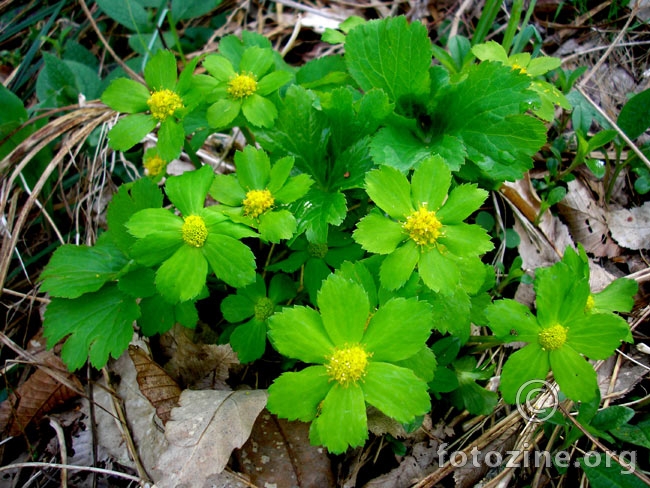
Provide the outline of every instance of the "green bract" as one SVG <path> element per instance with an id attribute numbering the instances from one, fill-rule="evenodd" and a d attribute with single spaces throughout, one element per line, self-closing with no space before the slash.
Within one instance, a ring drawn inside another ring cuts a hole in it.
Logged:
<path id="1" fill-rule="evenodd" d="M 174 55 L 169 51 L 160 51 L 153 56 L 144 69 L 145 86 L 133 80 L 122 78 L 115 79 L 103 93 L 101 99 L 103 103 L 120 112 L 132 114 L 120 120 L 108 133 L 109 143 L 114 150 L 127 151 L 139 142 L 160 123 L 158 148 L 160 157 L 167 162 L 179 157 L 186 135 L 181 120 L 198 101 L 192 89 L 191 77 L 197 62 L 189 63 L 177 82 L 177 69 Z"/>
<path id="2" fill-rule="evenodd" d="M 268 319 L 274 314 L 279 304 L 293 298 L 296 293 L 295 283 L 287 275 L 277 274 L 272 277 L 267 293 L 265 282 L 261 276 L 257 275 L 255 282 L 243 288 L 238 289 L 236 293 L 228 296 L 221 302 L 221 310 L 224 317 L 228 322 L 237 323 L 250 318 L 247 322 L 235 327 L 230 336 L 229 341 L 234 351 L 236 351 L 240 362 L 247 363 L 260 358 L 265 351 Z"/>
<path id="3" fill-rule="evenodd" d="M 290 239 L 296 231 L 296 220 L 293 214 L 286 209 L 278 208 L 292 202 L 305 195 L 312 184 L 311 178 L 305 174 L 289 177 L 293 166 L 293 158 L 289 157 L 282 158 L 273 165 L 264 151 L 248 146 L 235 155 L 236 174 L 216 175 L 209 193 L 224 206 L 222 211 L 237 221 L 259 230 L 262 239 L 276 243 L 283 239 Z"/>
<path id="4" fill-rule="evenodd" d="M 145 209 L 134 214 L 126 224 L 128 231 L 138 239 L 131 249 L 131 255 L 140 263 L 146 266 L 161 265 L 156 272 L 155 285 L 163 297 L 172 303 L 190 300 L 198 296 L 205 285 L 205 281 L 210 267 L 217 277 L 234 287 L 245 286 L 255 280 L 255 259 L 249 248 L 237 239 L 257 235 L 245 227 L 231 222 L 214 207 L 204 208 L 204 202 L 214 176 L 212 169 L 207 165 L 198 170 L 168 179 L 165 187 L 168 198 L 180 212 L 182 217 L 164 209 Z"/>
<path id="5" fill-rule="evenodd" d="M 209 97 L 210 101 L 215 101 L 207 110 L 207 120 L 211 127 L 222 128 L 232 125 L 237 117 L 241 112 L 249 123 L 255 126 L 271 127 L 278 113 L 274 103 L 264 97 L 270 95 L 291 80 L 292 76 L 288 71 L 272 71 L 274 64 L 274 54 L 272 49 L 253 46 L 246 49 L 238 60 L 233 56 L 229 58 L 224 55 L 210 55 L 205 58 L 203 65 L 214 79 Z"/>
<path id="6" fill-rule="evenodd" d="M 362 286 L 340 276 L 332 275 L 324 282 L 317 298 L 320 313 L 311 308 L 299 306 L 285 309 L 269 318 L 269 337 L 274 347 L 283 355 L 309 363 L 317 363 L 299 372 L 283 373 L 269 388 L 268 409 L 283 418 L 311 421 L 310 438 L 313 443 L 325 445 L 331 452 L 341 453 L 349 447 L 362 445 L 367 438 L 366 402 L 400 422 L 409 422 L 430 409 L 430 402 L 426 383 L 410 369 L 396 364 L 421 353 L 432 328 L 431 310 L 429 305 L 416 299 L 393 298 L 375 310 L 370 305 L 368 295 Z"/>
<path id="7" fill-rule="evenodd" d="M 500 300 L 489 306 L 486 312 L 493 334 L 505 342 L 528 342 L 527 346 L 511 355 L 502 370 L 500 387 L 505 401 L 511 403 L 524 398 L 535 385 L 522 386 L 529 380 L 545 378 L 550 369 L 565 396 L 576 401 L 590 401 L 597 396 L 596 372 L 582 355 L 592 359 L 607 359 L 624 340 L 631 340 L 629 326 L 622 318 L 612 313 L 600 313 L 588 306 L 590 295 L 588 268 L 576 267 L 577 254 L 569 248 L 566 252 L 563 260 L 550 267 L 537 270 L 534 285 L 536 294 L 537 316 L 533 315 L 527 307 L 513 300 Z"/>
<path id="8" fill-rule="evenodd" d="M 387 255 L 381 267 L 380 277 L 382 285 L 391 290 L 399 288 L 405 284 L 417 266 L 421 278 L 428 287 L 437 292 L 452 293 L 461 283 L 461 268 L 468 268 L 484 274 L 479 256 L 493 248 L 490 238 L 482 227 L 462 222 L 473 212 L 478 209 L 487 196 L 487 192 L 472 184 L 458 185 L 447 195 L 451 182 L 451 172 L 440 157 L 432 157 L 422 162 L 413 173 L 410 183 L 404 175 L 392 167 L 385 167 L 369 172 L 366 178 L 366 191 L 375 204 L 385 213 L 373 211 L 359 222 L 353 237 L 367 251 Z"/>

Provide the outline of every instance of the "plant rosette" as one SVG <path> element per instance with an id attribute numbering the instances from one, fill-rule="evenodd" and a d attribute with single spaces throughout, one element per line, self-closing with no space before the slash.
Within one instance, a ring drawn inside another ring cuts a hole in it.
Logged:
<path id="1" fill-rule="evenodd" d="M 160 157 L 167 162 L 179 157 L 185 138 L 185 130 L 182 124 L 182 119 L 199 100 L 198 91 L 192 89 L 192 73 L 199 59 L 188 64 L 177 81 L 177 66 L 173 52 L 160 50 L 154 55 L 144 68 L 145 85 L 127 78 L 114 79 L 101 96 L 101 101 L 116 111 L 131 114 L 119 120 L 115 126 L 108 132 L 109 144 L 116 151 L 127 151 L 138 143 L 159 124 L 158 137 L 158 149 Z"/>
<path id="2" fill-rule="evenodd" d="M 253 46 L 246 49 L 239 60 L 230 58 L 220 54 L 213 54 L 206 57 L 203 63 L 204 67 L 213 78 L 209 99 L 215 101 L 207 110 L 207 120 L 212 128 L 225 128 L 231 126 L 241 112 L 246 121 L 254 126 L 263 127 L 271 127 L 278 114 L 276 106 L 268 97 L 292 79 L 291 73 L 284 71 L 274 71 L 274 53 L 272 49 Z"/>
<path id="3" fill-rule="evenodd" d="M 260 358 L 265 353 L 268 320 L 278 309 L 279 304 L 294 298 L 296 294 L 296 283 L 285 274 L 275 274 L 270 282 L 267 295 L 267 288 L 263 278 L 258 274 L 255 282 L 245 287 L 237 289 L 236 293 L 228 296 L 221 303 L 221 311 L 225 320 L 233 324 L 249 320 L 234 327 L 229 337 L 229 341 L 234 351 L 238 353 L 238 358 L 241 363 L 248 363 Z"/>
<path id="4" fill-rule="evenodd" d="M 406 283 L 416 267 L 425 285 L 434 291 L 450 295 L 460 286 L 471 288 L 478 284 L 461 278 L 463 274 L 485 275 L 479 256 L 493 248 L 489 235 L 479 225 L 462 222 L 477 210 L 487 197 L 487 192 L 472 184 L 464 184 L 457 186 L 448 194 L 451 183 L 451 172 L 441 157 L 436 156 L 424 160 L 413 173 L 410 182 L 399 170 L 386 166 L 369 172 L 365 181 L 365 187 L 369 196 L 383 212 L 373 210 L 358 223 L 352 237 L 366 250 L 373 253 L 387 255 L 380 269 L 381 285 L 390 290 L 398 289 Z"/>
<path id="5" fill-rule="evenodd" d="M 590 294 L 588 277 L 562 261 L 550 267 L 536 270 L 535 284 L 537 316 L 533 314 L 527 307 L 513 300 L 505 299 L 493 303 L 486 310 L 489 326 L 497 338 L 505 342 L 527 342 L 526 346 L 509 357 L 501 373 L 500 389 L 506 402 L 515 403 L 518 398 L 525 398 L 534 385 L 521 389 L 522 385 L 531 380 L 543 380 L 551 370 L 564 395 L 575 401 L 590 401 L 597 397 L 597 379 L 596 372 L 586 358 L 597 360 L 607 359 L 622 342 L 631 339 L 629 327 L 626 321 L 613 313 L 597 313 L 587 307 Z M 574 252 L 569 250 L 566 255 Z"/>
<path id="6" fill-rule="evenodd" d="M 246 286 L 255 280 L 255 260 L 253 252 L 238 239 L 258 235 L 246 227 L 232 222 L 214 206 L 205 208 L 204 203 L 214 176 L 211 166 L 204 166 L 200 169 L 168 178 L 165 185 L 165 191 L 170 201 L 180 211 L 181 216 L 163 208 L 153 208 L 141 210 L 135 213 L 126 224 L 129 233 L 138 239 L 130 249 L 131 257 L 144 266 L 158 266 L 155 277 L 155 286 L 162 296 L 171 303 L 176 303 L 191 300 L 199 295 L 204 288 L 210 268 L 219 279 L 234 287 Z"/>
<path id="7" fill-rule="evenodd" d="M 317 298 L 320 313 L 312 308 L 301 306 L 287 308 L 269 318 L 269 338 L 274 348 L 287 357 L 314 364 L 300 371 L 283 373 L 269 388 L 268 409 L 279 416 L 291 420 L 312 421 L 309 438 L 313 444 L 326 446 L 332 453 L 342 453 L 350 446 L 361 446 L 368 437 L 366 404 L 371 405 L 399 422 L 407 423 L 430 410 L 430 399 L 426 382 L 411 369 L 397 364 L 421 353 L 430 334 L 432 326 L 431 309 L 428 303 L 412 298 L 393 298 L 375 310 L 371 307 L 367 293 L 361 285 L 341 276 L 331 275 L 323 284 Z"/>
<path id="8" fill-rule="evenodd" d="M 306 194 L 313 182 L 309 176 L 305 174 L 290 176 L 294 161 L 292 157 L 285 157 L 271 165 L 268 155 L 263 151 L 247 145 L 242 152 L 236 152 L 235 159 L 236 173 L 226 175 L 216 174 L 209 193 L 222 204 L 222 212 L 226 214 L 233 220 L 258 229 L 261 239 L 274 243 L 293 237 L 297 227 L 296 219 L 290 211 L 280 207 L 295 201 Z"/>

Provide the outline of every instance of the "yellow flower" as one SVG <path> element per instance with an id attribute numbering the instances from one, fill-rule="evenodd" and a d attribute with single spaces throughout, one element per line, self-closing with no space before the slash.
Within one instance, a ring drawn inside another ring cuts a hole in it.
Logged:
<path id="1" fill-rule="evenodd" d="M 538 342 L 543 349 L 550 351 L 556 350 L 563 346 L 566 342 L 568 329 L 560 324 L 556 324 L 552 326 L 544 329 L 538 334 Z"/>
<path id="2" fill-rule="evenodd" d="M 265 212 L 273 206 L 275 201 L 271 193 L 267 188 L 263 190 L 251 190 L 246 193 L 246 197 L 243 201 L 244 210 L 244 214 L 249 217 L 256 218 Z"/>
<path id="3" fill-rule="evenodd" d="M 328 374 L 331 380 L 337 382 L 342 386 L 346 387 L 357 382 L 365 376 L 367 372 L 369 354 L 360 345 L 346 346 L 348 345 L 336 349 L 325 365 Z"/>
<path id="4" fill-rule="evenodd" d="M 421 246 L 429 246 L 435 244 L 438 238 L 441 234 L 442 223 L 438 219 L 435 212 L 427 210 L 425 206 L 421 206 L 418 210 L 407 216 L 406 222 L 401 225 L 411 239 L 417 244 Z"/>
<path id="5" fill-rule="evenodd" d="M 147 105 L 149 106 L 152 116 L 156 119 L 161 122 L 173 115 L 179 109 L 184 108 L 182 100 L 178 94 L 168 89 L 154 91 L 147 101 Z"/>
<path id="6" fill-rule="evenodd" d="M 202 217 L 195 215 L 190 215 L 184 219 L 183 225 L 181 229 L 183 241 L 190 246 L 199 248 L 203 246 L 208 235 L 208 231 L 204 220 Z"/>
<path id="7" fill-rule="evenodd" d="M 228 82 L 227 88 L 227 92 L 233 99 L 241 99 L 246 98 L 253 94 L 257 91 L 257 82 L 253 74 L 240 73 L 235 76 Z"/>

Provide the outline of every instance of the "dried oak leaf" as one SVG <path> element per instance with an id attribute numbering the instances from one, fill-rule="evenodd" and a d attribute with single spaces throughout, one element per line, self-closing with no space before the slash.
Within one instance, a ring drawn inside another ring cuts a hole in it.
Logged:
<path id="1" fill-rule="evenodd" d="M 613 210 L 609 212 L 607 219 L 613 238 L 622 246 L 633 250 L 646 249 L 650 249 L 650 202 L 646 202 L 643 206 L 628 209 L 623 209 Z"/>
<path id="2" fill-rule="evenodd" d="M 577 179 L 568 183 L 568 190 L 566 196 L 558 205 L 560 213 L 568 224 L 571 234 L 576 241 L 582 244 L 587 252 L 599 257 L 614 257 L 621 254 L 621 248 L 611 239 L 606 221 L 605 211 L 593 196 L 592 192 L 581 180 Z"/>
<path id="3" fill-rule="evenodd" d="M 136 378 L 141 392 L 150 402 L 156 408 L 156 413 L 163 423 L 167 422 L 171 415 L 171 410 L 178 405 L 178 400 L 181 394 L 181 390 L 177 384 L 169 374 L 149 357 L 144 350 L 132 344 L 129 348 L 129 354 L 134 364 L 137 374 Z"/>
<path id="4" fill-rule="evenodd" d="M 236 454 L 240 472 L 248 476 L 255 486 L 268 486 L 306 488 L 311 487 L 327 488 L 336 486 L 332 471 L 330 460 L 323 448 L 311 445 L 309 441 L 309 424 L 296 421 L 291 422 L 277 417 L 265 410 L 258 418 L 253 428 L 250 438 Z"/>
<path id="5" fill-rule="evenodd" d="M 180 399 L 180 406 L 172 410 L 171 419 L 166 423 L 165 436 L 169 444 L 167 448 L 159 458 L 156 470 L 162 477 L 156 484 L 158 488 L 169 488 L 183 486 L 200 488 L 206 485 L 207 479 L 222 472 L 227 464 L 233 449 L 241 447 L 247 440 L 256 419 L 266 404 L 267 394 L 262 390 L 243 391 L 183 390 Z"/>
<path id="6" fill-rule="evenodd" d="M 75 375 L 69 372 L 61 360 L 51 351 L 44 351 L 35 355 L 38 362 L 56 373 L 67 381 L 69 386 L 63 384 L 55 379 L 40 367 L 22 384 L 16 388 L 0 406 L 0 432 L 5 432 L 10 436 L 20 435 L 31 422 L 37 422 L 45 415 L 68 400 L 78 396 L 78 391 L 83 391 L 83 387 Z"/>

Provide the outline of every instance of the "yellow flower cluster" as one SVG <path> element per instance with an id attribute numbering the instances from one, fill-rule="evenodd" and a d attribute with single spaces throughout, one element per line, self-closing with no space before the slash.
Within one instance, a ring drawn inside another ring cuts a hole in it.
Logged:
<path id="1" fill-rule="evenodd" d="M 344 386 L 355 383 L 365 375 L 367 370 L 369 354 L 359 345 L 337 348 L 330 358 L 328 358 L 328 362 L 325 366 L 331 380 L 335 381 Z"/>
<path id="2" fill-rule="evenodd" d="M 246 193 L 246 197 L 243 201 L 244 210 L 244 214 L 249 217 L 256 218 L 272 207 L 274 203 L 274 199 L 271 193 L 267 188 L 263 190 L 251 190 Z"/>
<path id="3" fill-rule="evenodd" d="M 568 329 L 560 324 L 556 324 L 552 326 L 544 329 L 538 334 L 538 342 L 543 349 L 551 351 L 556 350 L 563 346 L 566 342 Z"/>
<path id="4" fill-rule="evenodd" d="M 181 231 L 182 231 L 182 237 L 185 243 L 193 247 L 197 247 L 198 248 L 203 246 L 208 235 L 208 230 L 202 217 L 194 215 L 191 215 L 185 218 Z"/>
<path id="5" fill-rule="evenodd" d="M 441 234 L 442 223 L 438 220 L 434 211 L 429 211 L 423 206 L 407 217 L 406 221 L 402 226 L 412 240 L 417 244 L 421 246 L 427 246 L 435 244 L 438 238 Z"/>
<path id="6" fill-rule="evenodd" d="M 162 90 L 158 90 L 153 92 L 147 101 L 150 110 L 153 117 L 161 122 L 165 120 L 176 112 L 175 111 L 184 107 L 180 96 L 171 90 L 167 89 Z"/>
<path id="7" fill-rule="evenodd" d="M 257 82 L 254 76 L 255 75 L 242 73 L 235 76 L 228 82 L 227 92 L 233 99 L 240 99 L 248 97 L 257 91 Z"/>

